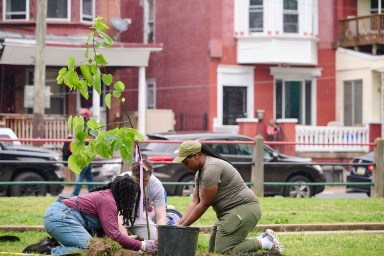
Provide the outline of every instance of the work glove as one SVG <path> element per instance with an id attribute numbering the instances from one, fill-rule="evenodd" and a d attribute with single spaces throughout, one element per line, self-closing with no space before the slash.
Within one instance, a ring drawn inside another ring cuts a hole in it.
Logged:
<path id="1" fill-rule="evenodd" d="M 146 240 L 141 243 L 143 243 L 142 247 L 142 251 L 144 251 L 146 253 L 153 253 L 157 252 L 157 245 L 154 240 Z"/>

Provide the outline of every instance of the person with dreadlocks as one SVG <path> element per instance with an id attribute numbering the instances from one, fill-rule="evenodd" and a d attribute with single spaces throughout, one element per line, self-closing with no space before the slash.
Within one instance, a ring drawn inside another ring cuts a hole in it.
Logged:
<path id="1" fill-rule="evenodd" d="M 262 213 L 258 199 L 251 189 L 247 187 L 244 181 L 239 173 L 233 165 L 220 155 L 212 151 L 205 145 L 203 145 L 197 141 L 185 141 L 180 146 L 178 150 L 178 156 L 172 161 L 175 163 L 183 163 L 191 172 L 195 173 L 195 186 L 192 203 L 187 208 L 186 212 L 177 224 L 181 226 L 189 226 L 201 217 L 210 206 L 212 206 L 217 218 L 212 231 L 209 242 L 209 252 L 220 253 L 245 253 L 265 249 L 274 250 L 282 253 L 285 249 L 273 230 L 268 229 L 259 236 L 255 238 L 251 238 L 247 239 L 248 234 L 254 229 L 261 217 Z"/>
<path id="2" fill-rule="evenodd" d="M 28 253 L 32 252 L 41 254 L 45 253 L 55 255 L 61 255 L 71 253 L 80 249 L 86 251 L 92 237 L 89 230 L 99 229 L 102 228 L 106 236 L 117 242 L 125 249 L 150 253 L 158 251 L 154 240 L 139 241 L 129 237 L 126 230 L 122 229 L 118 221 L 118 215 L 122 215 L 123 225 L 134 224 L 135 218 L 138 208 L 140 197 L 140 188 L 131 176 L 118 176 L 111 182 L 104 186 L 97 187 L 89 193 L 77 197 L 65 198 L 60 198 L 49 207 L 44 216 L 44 226 L 46 231 L 52 238 L 48 237 L 44 238 L 37 243 L 26 247 L 23 252 Z"/>

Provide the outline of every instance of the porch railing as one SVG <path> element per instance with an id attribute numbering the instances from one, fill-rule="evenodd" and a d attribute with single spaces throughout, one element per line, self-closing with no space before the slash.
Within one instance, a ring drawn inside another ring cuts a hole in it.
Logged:
<path id="1" fill-rule="evenodd" d="M 296 125 L 296 152 L 369 152 L 369 146 L 365 145 L 369 143 L 369 131 L 368 126 L 360 127 L 344 127 L 322 126 L 306 126 Z"/>
<path id="2" fill-rule="evenodd" d="M 323 126 L 306 126 L 296 125 L 296 136 L 295 140 L 296 144 L 296 152 L 368 152 L 370 147 L 365 144 L 369 144 L 369 131 L 368 126 L 360 127 L 345 127 Z M 19 114 L 0 114 L 0 120 L 3 126 L 10 128 L 15 132 L 18 137 L 23 139 L 32 138 L 33 115 Z M 58 115 L 44 115 L 45 139 L 63 139 L 67 137 L 67 121 L 66 117 Z M 45 142 L 42 147 L 57 151 L 61 151 L 62 146 L 62 142 Z M 23 144 L 32 145 L 32 142 L 23 142 Z"/>
<path id="3" fill-rule="evenodd" d="M 339 46 L 344 47 L 354 47 L 358 46 L 367 45 L 384 44 L 384 14 L 375 14 L 373 15 L 363 16 L 345 19 L 339 21 Z"/>
<path id="4" fill-rule="evenodd" d="M 19 138 L 33 138 L 33 114 L 0 114 L 0 119 L 2 126 L 12 129 Z M 44 115 L 44 139 L 63 139 L 68 136 L 67 131 L 67 120 L 65 116 L 59 115 Z M 61 151 L 63 143 L 61 142 L 45 142 L 43 146 L 45 148 L 57 151 Z M 32 142 L 22 142 L 23 144 L 28 145 L 32 145 Z"/>

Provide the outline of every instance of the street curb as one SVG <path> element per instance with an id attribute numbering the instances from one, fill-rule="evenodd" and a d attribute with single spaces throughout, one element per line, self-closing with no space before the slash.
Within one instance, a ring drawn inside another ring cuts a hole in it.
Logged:
<path id="1" fill-rule="evenodd" d="M 257 225 L 254 230 L 264 231 L 262 230 L 271 229 L 277 232 L 300 232 L 315 231 L 319 232 L 324 231 L 347 231 L 366 230 L 373 231 L 384 230 L 384 222 L 377 223 L 343 223 L 321 224 L 283 224 L 261 225 Z M 23 226 L 9 225 L 0 226 L 0 231 L 15 231 L 19 232 L 32 231 L 38 231 L 45 232 L 45 228 L 42 226 Z M 201 233 L 212 233 L 212 226 L 195 226 L 199 228 Z"/>

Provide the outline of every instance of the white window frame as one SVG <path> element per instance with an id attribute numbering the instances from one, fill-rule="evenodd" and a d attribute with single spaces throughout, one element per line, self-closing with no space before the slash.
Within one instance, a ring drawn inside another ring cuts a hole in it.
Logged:
<path id="1" fill-rule="evenodd" d="M 146 104 L 147 109 L 156 109 L 156 84 L 155 79 L 147 79 L 146 83 L 147 87 L 147 94 L 146 92 L 147 98 Z M 149 99 L 151 95 L 150 95 L 149 91 L 152 91 L 152 95 L 151 100 Z M 152 104 L 149 103 L 152 102 Z"/>
<path id="2" fill-rule="evenodd" d="M 144 35 L 143 42 L 146 43 L 155 43 L 155 22 L 156 16 L 155 18 L 156 10 L 156 0 L 144 0 Z M 150 36 L 152 32 L 152 36 L 150 38 Z"/>
<path id="3" fill-rule="evenodd" d="M 321 68 L 294 68 L 290 67 L 286 68 L 280 67 L 271 67 L 270 70 L 271 75 L 274 77 L 274 100 L 273 102 L 274 116 L 276 119 L 276 80 L 291 81 L 303 81 L 310 80 L 312 88 L 311 89 L 311 125 L 316 125 L 317 121 L 316 117 L 317 109 L 317 97 L 316 99 L 317 91 L 317 77 L 321 76 L 322 70 Z M 303 112 L 303 117 L 305 117 L 305 112 Z M 305 104 L 301 107 L 305 108 Z"/>
<path id="4" fill-rule="evenodd" d="M 262 5 L 253 5 L 249 4 L 249 22 L 248 20 L 249 32 L 252 33 L 263 33 L 264 31 L 264 0 L 261 1 L 263 1 Z M 252 13 L 261 13 L 263 17 L 262 24 L 260 25 L 262 25 L 261 29 L 256 28 L 256 29 L 251 28 L 250 23 L 251 12 Z"/>
<path id="5" fill-rule="evenodd" d="M 300 4 L 299 0 L 291 0 L 297 2 L 297 9 L 295 10 L 288 9 L 284 9 L 284 2 L 285 0 L 283 0 L 283 13 L 282 26 L 283 24 L 282 30 L 284 34 L 296 34 L 300 33 L 300 29 L 299 24 L 300 26 L 299 5 Z M 285 24 L 284 19 L 285 15 L 296 15 L 297 17 L 297 28 L 296 32 L 288 32 L 284 31 L 285 27 Z M 288 1 L 290 0 L 287 0 Z"/>
<path id="6" fill-rule="evenodd" d="M 29 0 L 25 0 L 26 11 L 24 12 L 14 12 L 16 13 L 11 12 L 7 12 L 7 0 L 3 0 L 3 21 L 28 21 L 29 19 L 29 12 L 30 14 L 29 5 Z M 15 15 L 13 14 L 25 15 L 25 19 L 17 19 L 7 18 L 7 15 Z"/>
<path id="7" fill-rule="evenodd" d="M 95 19 L 95 0 L 91 0 L 92 2 L 92 14 L 91 16 L 84 14 L 83 4 L 84 0 L 80 0 L 80 21 L 86 23 L 93 23 Z M 85 20 L 85 18 L 89 18 L 92 20 Z"/>
<path id="8" fill-rule="evenodd" d="M 370 13 L 373 14 L 383 13 L 384 10 L 384 6 L 381 4 L 381 0 L 376 0 L 378 3 L 378 8 L 372 8 L 372 1 L 374 0 L 370 0 Z M 381 10 L 379 13 L 380 8 Z"/>
<path id="9" fill-rule="evenodd" d="M 70 21 L 71 19 L 71 0 L 66 0 L 67 2 L 67 18 L 52 18 L 48 17 L 48 12 L 47 15 L 47 21 Z M 48 2 L 47 4 L 47 9 L 48 7 Z M 48 1 L 50 0 L 46 0 Z"/>

